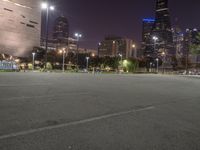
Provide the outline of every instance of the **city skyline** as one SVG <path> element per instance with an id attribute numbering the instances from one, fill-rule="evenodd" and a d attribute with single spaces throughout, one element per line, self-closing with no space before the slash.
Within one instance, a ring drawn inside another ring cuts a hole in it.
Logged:
<path id="1" fill-rule="evenodd" d="M 70 0 L 66 1 L 62 0 L 58 0 L 54 3 L 57 9 L 53 16 L 57 16 L 61 14 L 65 15 L 68 18 L 70 26 L 70 33 L 73 37 L 73 33 L 77 31 L 82 33 L 84 36 L 81 43 L 84 47 L 89 48 L 96 48 L 98 42 L 102 40 L 105 36 L 110 34 L 113 35 L 126 37 L 135 39 L 139 46 L 141 42 L 142 30 L 142 18 L 155 18 L 155 0 L 143 1 L 136 0 L 132 1 L 127 0 L 122 5 L 121 1 L 114 2 L 112 0 L 108 2 L 104 0 L 98 1 L 85 0 L 84 2 L 80 1 L 74 1 Z M 198 20 L 199 16 L 195 12 L 189 11 L 191 12 L 185 11 L 189 8 L 197 9 L 199 2 L 196 0 L 194 0 L 192 4 L 190 1 L 182 1 L 180 6 L 180 2 L 176 1 L 169 0 L 169 6 L 172 24 L 173 27 L 176 24 L 180 26 L 184 30 L 187 28 L 199 28 Z"/>

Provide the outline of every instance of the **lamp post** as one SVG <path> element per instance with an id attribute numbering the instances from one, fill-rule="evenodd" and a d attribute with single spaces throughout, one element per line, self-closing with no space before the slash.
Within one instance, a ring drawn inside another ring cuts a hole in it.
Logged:
<path id="1" fill-rule="evenodd" d="M 133 43 L 132 47 L 134 50 L 134 58 L 138 58 L 137 57 L 136 45 L 134 44 Z"/>
<path id="2" fill-rule="evenodd" d="M 66 51 L 64 47 L 63 49 L 58 52 L 63 55 L 63 60 L 62 67 L 62 71 L 65 72 L 65 57 Z"/>
<path id="3" fill-rule="evenodd" d="M 154 44 L 154 52 L 156 52 L 156 42 L 158 41 L 158 37 L 157 36 L 153 36 Z"/>
<path id="4" fill-rule="evenodd" d="M 88 72 L 89 65 L 89 61 L 90 57 L 86 57 L 86 62 L 87 60 L 86 67 L 86 68 Z"/>
<path id="5" fill-rule="evenodd" d="M 49 26 L 49 11 L 53 11 L 55 8 L 55 7 L 50 5 L 46 2 L 42 3 L 41 6 L 42 10 L 46 10 L 46 25 L 45 29 L 46 27 L 45 36 L 45 69 L 47 69 L 47 60 L 48 46 L 48 40 L 49 28 L 48 30 Z"/>
<path id="6" fill-rule="evenodd" d="M 157 73 L 159 73 L 159 60 L 160 59 L 156 58 L 157 66 Z"/>
<path id="7" fill-rule="evenodd" d="M 165 52 L 161 52 L 163 53 L 161 54 L 163 58 L 162 62 L 163 61 L 162 67 L 163 69 L 163 75 L 165 72 L 165 67 L 164 69 L 165 59 L 166 53 Z"/>
<path id="8" fill-rule="evenodd" d="M 152 72 L 152 67 L 153 63 L 151 61 L 150 63 L 150 72 Z"/>
<path id="9" fill-rule="evenodd" d="M 32 58 L 33 70 L 35 69 L 35 57 L 36 53 L 34 51 L 32 54 Z"/>
<path id="10" fill-rule="evenodd" d="M 75 33 L 74 35 L 77 39 L 77 66 L 78 68 L 79 58 L 79 41 L 82 36 L 83 35 L 79 33 Z"/>
<path id="11" fill-rule="evenodd" d="M 98 54 L 97 54 L 99 58 L 100 54 L 100 48 L 102 44 L 100 41 L 98 44 Z"/>
<path id="12" fill-rule="evenodd" d="M 123 56 L 124 55 L 120 54 L 119 55 L 121 59 L 120 62 L 121 60 L 121 69 L 123 69 Z"/>

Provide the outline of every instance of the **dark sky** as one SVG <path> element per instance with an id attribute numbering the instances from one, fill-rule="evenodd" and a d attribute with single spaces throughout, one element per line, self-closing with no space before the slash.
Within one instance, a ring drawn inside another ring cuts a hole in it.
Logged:
<path id="1" fill-rule="evenodd" d="M 116 35 L 135 39 L 138 45 L 141 40 L 142 18 L 150 17 L 154 17 L 154 9 L 156 0 L 54 0 L 57 11 L 52 14 L 55 17 L 63 13 L 68 19 L 70 24 L 70 33 L 72 36 L 74 32 L 79 32 L 84 35 L 81 43 L 81 47 L 92 48 L 97 48 L 97 43 L 103 39 L 105 35 Z M 169 4 L 172 23 L 175 24 L 175 18 L 178 18 L 178 24 L 182 29 L 189 28 L 199 28 L 200 24 L 200 13 L 199 8 L 200 4 L 200 0 L 169 0 Z"/>

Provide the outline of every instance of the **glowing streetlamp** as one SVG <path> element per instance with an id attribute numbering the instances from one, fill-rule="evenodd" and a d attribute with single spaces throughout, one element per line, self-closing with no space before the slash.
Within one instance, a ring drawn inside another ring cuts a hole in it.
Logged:
<path id="1" fill-rule="evenodd" d="M 62 71 L 65 72 L 65 57 L 66 51 L 64 47 L 62 50 L 59 50 L 59 53 L 63 55 L 63 60 L 62 67 Z"/>
<path id="2" fill-rule="evenodd" d="M 32 60 L 33 68 L 32 68 L 34 71 L 35 67 L 35 57 L 36 53 L 34 51 L 32 54 Z"/>
<path id="3" fill-rule="evenodd" d="M 162 58 L 162 62 L 163 74 L 165 73 L 165 61 L 166 53 L 164 51 L 161 53 L 163 60 Z"/>
<path id="4" fill-rule="evenodd" d="M 153 63 L 151 61 L 150 63 L 150 72 L 152 72 L 152 67 Z"/>
<path id="5" fill-rule="evenodd" d="M 102 44 L 100 41 L 98 44 L 98 58 L 100 54 L 100 48 Z"/>
<path id="6" fill-rule="evenodd" d="M 49 25 L 49 10 L 52 11 L 56 10 L 55 9 L 55 7 L 51 5 L 50 6 L 47 2 L 43 2 L 41 5 L 41 9 L 44 10 L 46 10 L 46 25 L 45 40 L 46 40 L 45 43 L 46 41 L 45 48 L 45 70 L 47 67 L 47 59 L 48 45 L 48 39 L 49 29 L 48 31 Z"/>
<path id="7" fill-rule="evenodd" d="M 136 44 L 133 44 L 132 47 L 134 50 L 134 58 L 137 58 L 137 55 Z"/>
<path id="8" fill-rule="evenodd" d="M 90 57 L 86 57 L 86 62 L 87 60 L 86 68 L 88 72 L 89 65 L 89 61 Z"/>
<path id="9" fill-rule="evenodd" d="M 90 55 L 94 58 L 95 57 L 95 53 L 93 53 Z"/>
<path id="10" fill-rule="evenodd" d="M 157 73 L 159 73 L 159 60 L 160 59 L 156 58 L 157 66 Z"/>
<path id="11" fill-rule="evenodd" d="M 82 34 L 78 33 L 75 33 L 74 35 L 77 39 L 77 65 L 78 67 L 79 59 L 79 55 L 78 57 L 79 53 L 79 41 L 81 37 L 82 39 Z"/>
<path id="12" fill-rule="evenodd" d="M 156 42 L 159 40 L 157 36 L 153 36 L 154 44 L 154 53 L 156 50 Z"/>

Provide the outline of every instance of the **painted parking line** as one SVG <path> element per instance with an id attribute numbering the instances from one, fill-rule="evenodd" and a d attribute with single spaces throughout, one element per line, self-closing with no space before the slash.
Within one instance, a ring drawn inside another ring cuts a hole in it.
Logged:
<path id="1" fill-rule="evenodd" d="M 147 107 L 139 109 L 134 109 L 126 111 L 119 112 L 105 115 L 100 116 L 91 118 L 78 121 L 71 122 L 67 123 L 65 123 L 57 125 L 44 127 L 41 128 L 28 130 L 14 133 L 3 135 L 0 136 L 0 140 L 8 139 L 10 138 L 14 138 L 20 136 L 24 136 L 45 131 L 50 130 L 62 128 L 68 127 L 70 126 L 74 126 L 78 125 L 92 122 L 100 120 L 107 119 L 120 116 L 123 115 L 125 115 L 138 112 L 147 111 L 155 109 L 155 107 L 154 106 L 151 106 Z"/>
<path id="2" fill-rule="evenodd" d="M 88 92 L 72 92 L 68 93 L 64 93 L 63 95 L 63 93 L 51 95 L 46 95 L 32 96 L 26 96 L 12 97 L 8 97 L 2 98 L 0 99 L 6 101 L 19 100 L 30 99 L 30 100 L 34 99 L 45 98 L 52 98 L 56 97 L 56 98 L 65 96 L 78 95 L 87 95 L 91 93 Z"/>
<path id="3" fill-rule="evenodd" d="M 0 84 L 0 87 L 15 87 L 13 88 L 18 87 L 25 87 L 38 86 L 49 86 L 53 84 L 49 84 L 43 83 L 45 84 L 38 83 L 34 83 L 36 84 Z"/>

